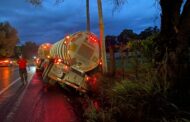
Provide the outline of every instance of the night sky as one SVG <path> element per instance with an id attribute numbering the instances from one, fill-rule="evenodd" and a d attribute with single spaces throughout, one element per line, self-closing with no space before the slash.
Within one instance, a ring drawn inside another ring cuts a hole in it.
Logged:
<path id="1" fill-rule="evenodd" d="M 44 0 L 45 2 L 40 6 L 35 7 L 26 1 L 28 0 L 0 0 L 0 22 L 8 21 L 13 27 L 17 29 L 21 44 L 25 43 L 27 41 L 34 41 L 39 44 L 46 42 L 53 43 L 60 40 L 68 34 L 80 31 L 85 31 L 86 27 L 86 9 L 85 0 L 65 0 L 63 3 L 55 4 L 54 0 Z M 104 19 L 105 29 L 105 35 L 119 35 L 123 29 L 132 29 L 134 32 L 139 33 L 146 28 L 152 26 L 160 26 L 160 11 L 158 3 L 156 3 L 156 0 L 130 0 L 117 11 L 113 12 L 114 7 L 112 2 L 109 2 L 112 0 L 102 0 L 103 15 Z M 99 35 L 98 21 L 97 0 L 90 0 L 90 7 L 91 31 L 96 34 Z"/>

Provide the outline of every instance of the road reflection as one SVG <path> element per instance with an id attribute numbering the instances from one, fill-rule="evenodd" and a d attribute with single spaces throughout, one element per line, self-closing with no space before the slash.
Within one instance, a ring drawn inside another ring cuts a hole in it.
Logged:
<path id="1" fill-rule="evenodd" d="M 0 67 L 0 90 L 7 87 L 9 84 L 17 78 L 18 78 L 18 68 L 16 67 Z"/>
<path id="2" fill-rule="evenodd" d="M 10 78 L 11 70 L 9 68 L 5 68 L 2 72 L 2 76 L 1 74 L 0 77 L 1 75 L 3 80 L 1 81 L 2 83 L 2 87 L 4 87 L 4 88 L 8 86 L 10 83 Z"/>
<path id="3" fill-rule="evenodd" d="M 26 85 L 23 85 L 21 81 L 20 80 L 19 71 L 18 67 L 0 67 L 0 107 L 2 102 L 3 103 L 8 100 L 12 96 L 16 95 L 17 98 L 17 95 L 15 94 L 19 94 L 18 95 L 25 89 Z M 31 66 L 29 67 L 31 68 L 27 67 L 28 75 L 28 80 L 30 81 L 32 77 L 36 70 L 37 69 L 33 66 Z"/>
<path id="4" fill-rule="evenodd" d="M 30 75 L 30 72 L 32 74 L 36 72 L 36 67 L 34 66 L 29 66 L 31 67 L 27 67 L 27 71 Z"/>

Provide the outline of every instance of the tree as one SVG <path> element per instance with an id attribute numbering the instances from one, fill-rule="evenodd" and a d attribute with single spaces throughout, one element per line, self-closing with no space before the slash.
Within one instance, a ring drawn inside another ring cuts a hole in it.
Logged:
<path id="1" fill-rule="evenodd" d="M 29 41 L 25 43 L 22 47 L 22 54 L 25 58 L 30 59 L 31 59 L 35 56 L 37 55 L 38 47 L 38 46 L 35 42 Z"/>
<path id="2" fill-rule="evenodd" d="M 14 52 L 14 48 L 16 45 L 16 44 L 19 40 L 19 38 L 18 38 L 16 29 L 11 26 L 8 22 L 3 22 L 5 23 L 0 23 L 0 57 L 8 57 L 12 56 Z"/>
<path id="3" fill-rule="evenodd" d="M 14 53 L 14 57 L 18 58 L 22 53 L 22 46 L 18 45 L 16 47 L 15 45 Z"/>
<path id="4" fill-rule="evenodd" d="M 123 44 L 128 44 L 126 43 L 130 40 L 133 40 L 138 38 L 138 35 L 137 34 L 133 32 L 134 31 L 130 29 L 126 29 L 122 31 L 118 37 L 118 41 Z"/>
<path id="5" fill-rule="evenodd" d="M 151 36 L 160 32 L 160 31 L 157 26 L 153 27 L 149 27 L 145 29 L 139 34 L 139 38 L 142 39 L 146 39 L 146 38 Z"/>
<path id="6" fill-rule="evenodd" d="M 160 67 L 161 71 L 163 68 L 167 77 L 167 81 L 171 81 L 172 86 L 176 93 L 182 94 L 178 96 L 184 96 L 189 97 L 190 95 L 190 82 L 189 84 L 190 78 L 190 74 L 189 76 L 190 68 L 190 55 L 189 57 L 190 49 L 190 19 L 190 0 L 160 0 L 160 4 L 162 12 L 161 17 L 161 27 L 160 38 L 158 38 L 157 49 L 159 53 L 158 54 L 155 61 L 159 62 L 163 60 L 165 60 L 166 64 L 166 66 L 162 65 Z M 190 103 L 190 100 L 186 101 Z M 183 5 L 183 1 L 184 3 L 184 8 Z"/>
<path id="7" fill-rule="evenodd" d="M 177 92 L 174 93 L 178 93 L 182 94 L 178 96 L 185 96 L 188 98 L 190 95 L 190 74 L 189 76 L 190 68 L 190 55 L 189 57 L 190 51 L 190 0 L 159 0 L 159 1 L 161 8 L 161 20 L 160 35 L 157 39 L 156 42 L 156 54 L 155 61 L 159 63 L 158 68 L 160 76 L 165 75 L 165 80 L 166 82 L 170 82 L 171 85 L 170 88 Z M 127 1 L 125 0 L 114 0 L 117 1 Z M 187 105 L 190 100 L 189 100 L 185 102 Z"/>
<path id="8" fill-rule="evenodd" d="M 190 44 L 189 46 L 190 32 L 190 22 L 189 24 L 190 18 L 190 1 L 188 0 L 185 3 L 184 7 L 182 9 L 182 6 L 183 0 L 170 0 L 166 1 L 164 0 L 160 0 L 160 5 L 162 10 L 161 19 L 161 28 L 160 37 L 158 40 L 158 46 L 159 54 L 156 58 L 157 61 L 160 61 L 164 59 L 166 52 L 168 55 L 167 65 L 168 73 L 168 77 L 175 81 L 176 77 L 179 80 L 183 76 L 179 76 L 179 75 L 186 74 L 178 71 L 183 71 L 190 70 L 181 65 L 183 65 L 190 63 L 188 61 L 189 57 L 188 55 L 189 51 L 188 51 Z M 179 11 L 183 10 L 182 11 L 182 12 Z M 167 48 L 167 53 L 166 51 Z"/>

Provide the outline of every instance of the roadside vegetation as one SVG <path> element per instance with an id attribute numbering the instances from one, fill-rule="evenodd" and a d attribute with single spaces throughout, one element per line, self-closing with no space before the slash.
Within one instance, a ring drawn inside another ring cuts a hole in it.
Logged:
<path id="1" fill-rule="evenodd" d="M 38 46 L 35 42 L 31 41 L 26 41 L 25 44 L 21 44 L 19 40 L 18 34 L 16 28 L 12 27 L 12 25 L 8 22 L 0 22 L 0 57 L 9 58 L 11 58 L 15 63 L 15 61 L 21 54 L 26 58 L 29 60 L 33 59 L 33 57 L 37 54 Z"/>
<path id="2" fill-rule="evenodd" d="M 86 122 L 190 122 L 190 80 L 189 74 L 190 70 L 190 47 L 189 43 L 190 37 L 190 26 L 189 22 L 190 18 L 190 1 L 181 0 L 181 1 L 173 0 L 169 1 L 163 0 L 159 0 L 158 3 L 160 5 L 161 21 L 160 31 L 158 32 L 158 36 L 154 35 L 154 34 L 144 37 L 145 33 L 140 33 L 141 37 L 137 39 L 135 34 L 133 34 L 131 30 L 125 30 L 116 38 L 120 40 L 119 47 L 117 45 L 113 40 L 114 36 L 107 37 L 107 49 L 110 55 L 109 70 L 111 75 L 105 76 L 102 75 L 100 79 L 100 84 L 98 90 L 99 91 L 95 97 L 96 102 L 86 102 L 90 104 L 85 110 L 84 115 Z M 120 54 L 119 62 L 114 55 L 116 49 Z M 115 0 L 119 3 L 127 0 Z M 126 32 L 129 35 L 125 36 Z"/>
<path id="3" fill-rule="evenodd" d="M 96 88 L 96 95 L 91 96 L 91 94 L 86 97 L 88 105 L 85 105 L 84 112 L 84 117 L 86 122 L 190 122 L 190 109 L 187 103 L 189 95 L 182 98 L 181 93 L 177 93 L 170 87 L 173 85 L 168 82 L 166 77 L 167 71 L 163 71 L 161 76 L 157 67 L 156 69 L 157 64 L 154 59 L 155 40 L 158 36 L 158 33 L 150 36 L 143 40 L 137 41 L 130 41 L 127 43 L 128 47 L 125 51 L 125 57 L 123 60 L 121 56 L 116 60 L 116 70 L 113 76 L 113 73 L 106 75 L 97 75 L 100 80 L 97 84 L 98 88 Z M 164 60 L 162 65 L 167 65 Z M 184 100 L 183 103 L 178 101 Z M 126 63 L 120 63 L 124 61 Z M 92 99 L 88 99 L 89 96 Z"/>
<path id="4" fill-rule="evenodd" d="M 17 31 L 14 27 L 13 28 L 9 22 L 0 22 L 0 57 L 11 57 L 14 53 L 14 49 L 19 40 L 17 33 Z"/>

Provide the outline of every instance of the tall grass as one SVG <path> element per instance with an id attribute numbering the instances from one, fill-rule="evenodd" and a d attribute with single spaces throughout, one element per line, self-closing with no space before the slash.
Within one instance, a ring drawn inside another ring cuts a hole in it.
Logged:
<path id="1" fill-rule="evenodd" d="M 124 67 L 120 65 L 120 60 L 117 60 L 117 69 L 115 77 L 105 76 L 101 76 L 99 80 L 98 90 L 97 94 L 95 98 L 93 98 L 99 101 L 99 105 L 98 110 L 90 99 L 88 100 L 89 105 L 85 111 L 84 116 L 87 122 L 190 122 L 190 114 L 183 111 L 169 99 L 169 91 L 170 85 L 164 77 L 158 77 L 157 71 L 154 67 L 154 63 L 152 59 L 153 56 L 152 49 L 153 42 L 152 37 L 143 42 L 139 42 L 145 47 L 139 49 L 139 44 L 134 44 L 134 48 L 133 50 L 137 51 L 137 50 L 141 51 L 141 56 L 136 56 L 128 58 L 125 67 L 124 78 L 117 78 L 123 76 L 119 69 Z"/>
<path id="2" fill-rule="evenodd" d="M 99 107 L 99 109 L 96 108 L 91 100 L 89 98 L 89 105 L 85 112 L 84 116 L 85 116 L 87 122 L 187 122 L 188 120 L 187 113 L 186 115 L 175 105 L 167 99 L 167 93 L 162 90 L 159 86 L 153 82 L 140 82 L 128 80 L 122 80 L 122 81 L 114 83 L 110 86 L 104 84 L 101 89 L 102 89 L 101 93 L 95 98 L 100 102 Z M 108 78 L 103 78 L 104 82 L 109 82 Z"/>

